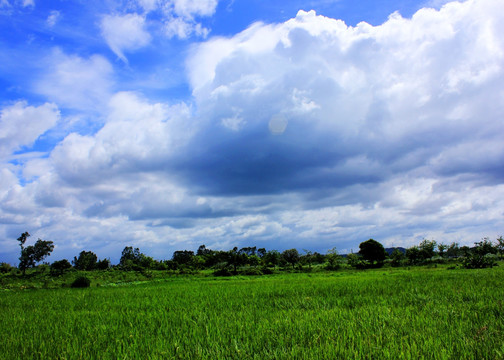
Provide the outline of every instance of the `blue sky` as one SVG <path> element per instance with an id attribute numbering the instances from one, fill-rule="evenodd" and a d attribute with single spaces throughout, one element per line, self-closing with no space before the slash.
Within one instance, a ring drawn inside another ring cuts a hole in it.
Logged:
<path id="1" fill-rule="evenodd" d="M 372 237 L 387 246 L 412 246 L 424 238 L 470 245 L 485 236 L 501 236 L 504 223 L 504 87 L 503 76 L 504 54 L 504 5 L 498 0 L 440 1 L 372 1 L 146 0 L 68 1 L 0 0 L 0 260 L 16 264 L 19 248 L 15 240 L 24 230 L 39 238 L 55 241 L 56 248 L 50 260 L 70 258 L 87 249 L 116 262 L 124 246 L 133 246 L 158 259 L 169 259 L 175 250 L 195 250 L 201 243 L 212 249 L 252 246 L 281 250 L 294 247 L 324 253 L 333 246 L 343 253 L 358 249 L 359 243 Z"/>

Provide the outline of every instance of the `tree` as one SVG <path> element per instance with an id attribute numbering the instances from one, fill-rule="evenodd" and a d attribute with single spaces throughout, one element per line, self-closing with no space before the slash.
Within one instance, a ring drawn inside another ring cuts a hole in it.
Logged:
<path id="1" fill-rule="evenodd" d="M 25 242 L 30 235 L 28 232 L 24 232 L 17 240 L 20 242 L 21 252 L 19 267 L 22 271 L 24 275 L 27 268 L 35 267 L 36 263 L 41 261 L 45 258 L 50 255 L 54 248 L 53 242 L 40 239 L 33 245 L 28 246 L 24 247 Z"/>
<path id="2" fill-rule="evenodd" d="M 473 252 L 479 255 L 483 256 L 487 254 L 496 254 L 498 251 L 497 247 L 493 245 L 493 244 L 488 237 L 484 237 L 481 242 L 475 242 L 475 247 L 473 248 Z"/>
<path id="3" fill-rule="evenodd" d="M 504 240 L 503 236 L 501 236 L 495 240 L 497 241 L 496 247 L 498 251 L 498 253 L 502 256 L 504 253 Z"/>
<path id="4" fill-rule="evenodd" d="M 278 265 L 280 260 L 281 254 L 276 250 L 270 250 L 265 253 L 262 257 L 262 261 L 265 266 L 270 267 L 274 267 Z"/>
<path id="5" fill-rule="evenodd" d="M 123 270 L 133 270 L 137 271 L 142 270 L 150 265 L 153 259 L 144 255 L 140 252 L 139 248 L 135 248 L 128 246 L 123 249 L 119 264 Z"/>
<path id="6" fill-rule="evenodd" d="M 385 250 L 382 244 L 373 239 L 370 239 L 361 243 L 359 246 L 359 253 L 363 258 L 363 259 L 376 266 L 382 266 L 385 259 L 387 255 Z"/>
<path id="7" fill-rule="evenodd" d="M 103 260 L 99 260 L 96 264 L 96 268 L 99 270 L 105 270 L 109 268 L 111 264 L 109 259 L 101 259 Z"/>
<path id="8" fill-rule="evenodd" d="M 207 247 L 203 244 L 204 245 L 200 245 L 197 251 L 196 255 L 199 256 L 203 256 L 211 254 L 212 250 L 205 248 Z"/>
<path id="9" fill-rule="evenodd" d="M 297 249 L 289 249 L 282 252 L 281 256 L 284 261 L 291 264 L 294 270 L 295 264 L 297 264 L 299 261 L 300 257 L 298 252 Z"/>
<path id="10" fill-rule="evenodd" d="M 50 269 L 51 274 L 56 276 L 61 275 L 67 270 L 71 268 L 72 266 L 68 260 L 64 259 L 62 260 L 56 261 L 51 264 Z"/>
<path id="11" fill-rule="evenodd" d="M 336 247 L 333 247 L 333 248 L 327 251 L 326 257 L 328 264 L 327 269 L 331 270 L 335 270 L 339 268 L 340 267 L 339 263 L 341 259 L 341 258 L 338 254 Z"/>
<path id="12" fill-rule="evenodd" d="M 435 255 L 436 241 L 432 240 L 423 239 L 421 243 L 420 243 L 418 247 L 420 252 L 420 256 L 423 261 L 430 259 Z"/>
<path id="13" fill-rule="evenodd" d="M 455 258 L 460 256 L 460 252 L 459 244 L 455 242 L 451 242 L 453 243 L 449 245 L 446 251 L 446 256 L 450 258 Z"/>
<path id="14" fill-rule="evenodd" d="M 83 270 L 87 271 L 94 270 L 97 266 L 97 262 L 98 258 L 97 255 L 90 251 L 81 251 L 78 258 L 74 256 L 74 260 L 72 262 L 74 266 L 77 270 Z"/>
<path id="15" fill-rule="evenodd" d="M 407 249 L 405 254 L 408 259 L 410 264 L 416 264 L 420 259 L 420 251 L 417 245 Z"/>
<path id="16" fill-rule="evenodd" d="M 246 254 L 242 253 L 239 252 L 237 247 L 234 247 L 233 249 L 225 253 L 225 257 L 227 262 L 227 266 L 231 265 L 233 268 L 234 273 L 236 274 L 237 270 L 238 267 L 244 265 L 246 262 L 247 258 Z"/>
<path id="17" fill-rule="evenodd" d="M 194 255 L 193 251 L 184 250 L 174 251 L 172 258 L 173 261 L 179 265 L 189 265 L 193 259 Z"/>
<path id="18" fill-rule="evenodd" d="M 398 267 L 400 266 L 402 261 L 405 257 L 405 255 L 402 251 L 397 248 L 395 248 L 393 252 L 392 252 L 390 256 L 391 260 L 391 266 L 394 267 Z"/>
<path id="19" fill-rule="evenodd" d="M 438 245 L 438 252 L 440 257 L 445 257 L 445 252 L 448 248 L 448 245 L 441 243 L 439 244 Z"/>

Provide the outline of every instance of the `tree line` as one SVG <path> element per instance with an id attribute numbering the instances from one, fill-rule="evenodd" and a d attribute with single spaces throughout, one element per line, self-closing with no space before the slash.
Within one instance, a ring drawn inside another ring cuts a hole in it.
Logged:
<path id="1" fill-rule="evenodd" d="M 57 276 L 72 268 L 84 271 L 116 269 L 126 271 L 165 270 L 176 271 L 180 273 L 190 273 L 208 269 L 213 270 L 214 275 L 223 276 L 236 274 L 259 275 L 272 273 L 275 269 L 310 270 L 315 266 L 328 270 L 337 270 L 343 266 L 347 266 L 358 269 L 377 268 L 387 265 L 393 267 L 418 265 L 451 261 L 460 262 L 464 268 L 481 268 L 494 266 L 498 258 L 504 256 L 504 240 L 502 236 L 492 242 L 488 237 L 474 243 L 474 247 L 462 246 L 455 242 L 449 245 L 431 240 L 424 239 L 418 245 L 407 248 L 393 248 L 385 249 L 382 244 L 372 238 L 359 244 L 359 252 L 343 255 L 338 254 L 336 248 L 328 250 L 326 254 L 305 250 L 301 253 L 295 248 L 280 251 L 254 247 L 233 248 L 227 251 L 210 249 L 203 245 L 199 246 L 196 252 L 188 250 L 178 250 L 174 252 L 172 258 L 167 260 L 157 260 L 142 253 L 138 247 L 126 246 L 122 251 L 119 263 L 113 266 L 109 259 L 98 259 L 97 255 L 91 251 L 81 251 L 71 262 L 66 259 L 55 261 L 49 266 L 51 274 Z M 53 242 L 39 239 L 33 245 L 25 246 L 30 233 L 24 232 L 17 240 L 21 248 L 18 269 L 24 275 L 27 269 L 35 267 L 52 253 L 54 246 Z M 3 262 L 0 266 L 0 272 L 13 271 L 12 266 Z"/>

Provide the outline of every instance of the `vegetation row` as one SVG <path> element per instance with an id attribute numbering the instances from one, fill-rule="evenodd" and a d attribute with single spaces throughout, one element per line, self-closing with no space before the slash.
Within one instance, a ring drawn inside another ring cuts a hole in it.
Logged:
<path id="1" fill-rule="evenodd" d="M 48 270 L 49 276 L 58 277 L 69 271 L 88 271 L 103 270 L 136 271 L 148 275 L 150 270 L 162 270 L 180 274 L 192 274 L 202 271 L 211 272 L 214 276 L 249 275 L 258 275 L 271 274 L 277 270 L 305 271 L 320 270 L 334 271 L 343 268 L 365 269 L 370 268 L 411 266 L 430 264 L 447 263 L 466 268 L 484 268 L 496 265 L 498 259 L 504 256 L 504 240 L 502 236 L 492 242 L 488 237 L 474 243 L 474 247 L 460 246 L 457 242 L 449 245 L 425 239 L 415 246 L 408 248 L 384 248 L 382 244 L 372 238 L 359 244 L 359 252 L 343 255 L 339 255 L 335 247 L 324 254 L 305 250 L 301 253 L 296 249 L 289 249 L 282 252 L 253 247 L 234 248 L 228 251 L 208 249 L 205 245 L 201 245 L 195 253 L 189 250 L 176 250 L 170 260 L 157 260 L 142 253 L 139 248 L 126 246 L 123 250 L 118 264 L 112 265 L 109 259 L 98 259 L 97 255 L 91 251 L 81 251 L 71 262 L 65 259 L 37 265 L 50 255 L 54 248 L 53 242 L 39 239 L 32 245 L 25 246 L 29 233 L 25 232 L 17 239 L 20 245 L 20 261 L 17 268 L 5 263 L 0 263 L 0 272 L 15 277 L 26 278 L 26 269 L 37 268 L 42 272 Z M 74 287 L 89 286 L 89 282 L 77 278 Z"/>

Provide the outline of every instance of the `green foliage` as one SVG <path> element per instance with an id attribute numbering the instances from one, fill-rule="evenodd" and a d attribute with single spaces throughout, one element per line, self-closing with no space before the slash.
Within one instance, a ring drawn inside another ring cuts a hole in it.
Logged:
<path id="1" fill-rule="evenodd" d="M 173 254 L 172 261 L 173 261 L 179 265 L 190 265 L 191 261 L 192 261 L 194 256 L 194 251 L 183 250 L 181 251 L 175 251 Z"/>
<path id="2" fill-rule="evenodd" d="M 475 246 L 470 253 L 466 254 L 463 260 L 463 265 L 465 268 L 472 269 L 492 267 L 496 265 L 497 255 L 498 250 L 487 237 L 478 242 L 475 242 Z"/>
<path id="3" fill-rule="evenodd" d="M 359 253 L 362 257 L 365 260 L 376 267 L 384 266 L 382 265 L 387 255 L 385 250 L 382 244 L 377 241 L 373 239 L 368 240 L 363 242 L 359 245 Z"/>
<path id="4" fill-rule="evenodd" d="M 450 258 L 456 258 L 462 255 L 459 246 L 459 244 L 455 242 L 451 243 L 446 250 L 446 256 Z"/>
<path id="5" fill-rule="evenodd" d="M 35 267 L 36 263 L 40 262 L 45 258 L 50 255 L 54 248 L 53 241 L 45 241 L 39 238 L 36 243 L 32 245 L 25 247 L 24 245 L 27 239 L 31 235 L 27 232 L 24 232 L 17 240 L 20 242 L 21 252 L 19 268 L 25 275 L 26 269 L 30 268 Z"/>
<path id="6" fill-rule="evenodd" d="M 87 271 L 94 270 L 97 266 L 97 262 L 98 258 L 97 255 L 90 251 L 81 251 L 78 258 L 74 256 L 74 260 L 72 262 L 74 266 L 77 270 L 83 270 Z"/>
<path id="7" fill-rule="evenodd" d="M 420 258 L 423 262 L 424 261 L 431 259 L 435 254 L 435 250 L 437 245 L 436 241 L 432 240 L 423 239 L 419 246 L 418 245 Z"/>
<path id="8" fill-rule="evenodd" d="M 74 288 L 83 288 L 90 287 L 91 282 L 90 279 L 85 276 L 79 276 L 72 282 L 71 287 Z"/>
<path id="9" fill-rule="evenodd" d="M 11 272 L 14 269 L 10 264 L 3 262 L 0 265 L 0 273 L 7 273 Z"/>
<path id="10" fill-rule="evenodd" d="M 110 268 L 111 264 L 109 259 L 101 259 L 103 260 L 99 260 L 96 264 L 96 269 L 101 270 L 106 270 Z"/>
<path id="11" fill-rule="evenodd" d="M 352 254 L 348 254 L 346 258 L 347 260 L 348 265 L 349 265 L 352 267 L 360 269 L 364 268 L 366 264 L 358 254 L 350 253 Z"/>
<path id="12" fill-rule="evenodd" d="M 287 263 L 291 264 L 293 269 L 298 262 L 299 262 L 300 258 L 300 256 L 297 250 L 297 249 L 292 248 L 294 249 L 289 249 L 282 252 L 281 254 L 281 258 Z"/>
<path id="13" fill-rule="evenodd" d="M 55 276 L 59 276 L 63 274 L 64 272 L 72 267 L 68 260 L 64 259 L 62 260 L 56 261 L 51 264 L 50 269 L 51 275 Z"/>
<path id="14" fill-rule="evenodd" d="M 392 267 L 398 267 L 402 265 L 402 263 L 406 257 L 404 253 L 398 249 L 397 248 L 391 253 L 390 257 L 391 261 L 390 263 Z"/>
<path id="15" fill-rule="evenodd" d="M 229 269 L 225 268 L 221 268 L 214 271 L 213 274 L 215 276 L 222 276 L 226 277 L 234 275 L 233 274 Z"/>
<path id="16" fill-rule="evenodd" d="M 334 247 L 328 251 L 326 255 L 327 264 L 326 269 L 331 270 L 336 270 L 340 268 L 341 266 L 341 256 L 339 256 L 336 247 Z"/>
<path id="17" fill-rule="evenodd" d="M 261 258 L 264 265 L 265 266 L 269 267 L 273 267 L 278 266 L 280 261 L 281 255 L 277 250 L 270 250 L 265 253 Z"/>

